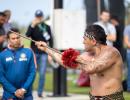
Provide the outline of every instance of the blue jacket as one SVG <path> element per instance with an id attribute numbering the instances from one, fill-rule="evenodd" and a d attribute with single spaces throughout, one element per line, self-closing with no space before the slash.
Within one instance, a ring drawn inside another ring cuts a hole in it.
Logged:
<path id="1" fill-rule="evenodd" d="M 34 62 L 34 58 L 33 53 L 30 49 L 21 47 L 16 50 L 13 50 L 8 48 L 2 52 L 0 54 L 0 82 L 2 85 L 4 90 L 3 97 L 4 98 L 6 99 L 11 98 L 16 98 L 14 94 L 17 89 L 22 88 L 26 89 L 27 93 L 25 93 L 25 97 L 26 96 L 32 95 L 32 84 L 35 78 L 36 71 Z"/>

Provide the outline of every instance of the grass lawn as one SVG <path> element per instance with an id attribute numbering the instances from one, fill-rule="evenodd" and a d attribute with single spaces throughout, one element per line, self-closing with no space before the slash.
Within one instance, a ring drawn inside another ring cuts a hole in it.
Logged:
<path id="1" fill-rule="evenodd" d="M 76 85 L 72 80 L 68 80 L 70 81 L 67 81 L 68 87 L 67 91 L 68 89 L 68 93 L 85 94 L 88 94 L 90 89 L 91 88 L 85 87 L 80 87 L 76 86 Z M 47 73 L 46 76 L 45 91 L 52 91 L 53 88 L 53 84 L 52 73 Z M 37 89 L 38 83 L 37 85 L 38 81 L 38 76 L 37 74 L 35 81 L 33 85 L 34 89 Z M 125 100 L 130 100 L 130 93 L 124 92 L 124 94 Z M 76 79 L 77 77 L 77 75 L 74 75 L 70 74 L 67 76 L 73 79 Z"/>
<path id="2" fill-rule="evenodd" d="M 24 44 L 24 47 L 29 47 L 30 45 L 30 40 L 29 40 L 22 38 L 21 37 L 22 41 L 22 44 Z"/>

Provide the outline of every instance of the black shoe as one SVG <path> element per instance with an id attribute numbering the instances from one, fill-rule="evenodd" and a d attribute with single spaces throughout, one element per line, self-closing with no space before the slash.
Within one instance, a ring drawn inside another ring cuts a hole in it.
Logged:
<path id="1" fill-rule="evenodd" d="M 43 95 L 42 94 L 38 94 L 38 97 L 43 98 Z"/>

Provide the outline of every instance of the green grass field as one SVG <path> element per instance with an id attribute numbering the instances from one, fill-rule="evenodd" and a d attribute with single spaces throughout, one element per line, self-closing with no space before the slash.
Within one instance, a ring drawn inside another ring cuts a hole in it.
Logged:
<path id="1" fill-rule="evenodd" d="M 30 40 L 29 40 L 22 38 L 21 37 L 22 41 L 22 44 L 24 44 L 24 47 L 29 47 L 30 45 Z"/>

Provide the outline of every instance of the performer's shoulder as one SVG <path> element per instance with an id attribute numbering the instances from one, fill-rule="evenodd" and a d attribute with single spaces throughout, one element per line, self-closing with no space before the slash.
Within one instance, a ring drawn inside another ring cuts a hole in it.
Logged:
<path id="1" fill-rule="evenodd" d="M 113 55 L 116 54 L 116 55 L 120 55 L 120 53 L 117 48 L 116 48 L 112 46 L 107 46 L 105 51 L 113 54 Z"/>
<path id="2" fill-rule="evenodd" d="M 107 45 L 106 47 L 105 45 L 105 49 L 107 49 L 111 51 L 114 51 L 112 50 L 116 51 L 117 49 L 115 47 Z"/>

